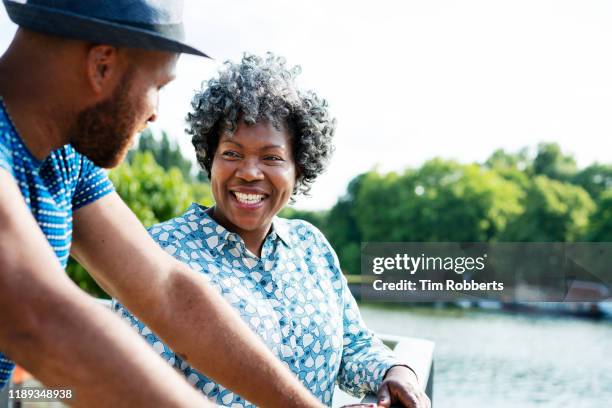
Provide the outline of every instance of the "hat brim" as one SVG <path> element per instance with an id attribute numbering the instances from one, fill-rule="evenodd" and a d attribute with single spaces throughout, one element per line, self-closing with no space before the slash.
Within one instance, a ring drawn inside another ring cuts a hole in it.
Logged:
<path id="1" fill-rule="evenodd" d="M 52 35 L 96 43 L 158 51 L 162 51 L 191 54 L 210 58 L 207 54 L 177 39 L 166 36 L 161 33 L 147 29 L 80 15 L 40 6 L 20 3 L 10 0 L 4 0 L 7 12 L 12 21 L 23 28 Z"/>

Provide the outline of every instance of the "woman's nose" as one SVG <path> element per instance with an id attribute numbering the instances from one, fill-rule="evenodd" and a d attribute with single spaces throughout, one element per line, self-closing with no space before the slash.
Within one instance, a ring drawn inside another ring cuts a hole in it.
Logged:
<path id="1" fill-rule="evenodd" d="M 236 176 L 246 181 L 250 181 L 259 180 L 263 178 L 263 173 L 259 167 L 260 163 L 257 159 L 245 159 L 242 160 L 236 173 Z"/>

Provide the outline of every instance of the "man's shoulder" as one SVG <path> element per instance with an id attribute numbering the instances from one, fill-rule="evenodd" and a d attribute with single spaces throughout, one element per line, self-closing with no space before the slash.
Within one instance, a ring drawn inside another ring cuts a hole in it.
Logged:
<path id="1" fill-rule="evenodd" d="M 39 171 L 42 178 L 53 185 L 57 184 L 62 186 L 67 195 L 73 194 L 77 186 L 84 174 L 83 169 L 85 158 L 74 150 L 70 145 L 65 145 L 52 151 L 43 162 Z"/>
<path id="2" fill-rule="evenodd" d="M 69 144 L 67 144 L 55 150 L 45 159 L 42 172 L 49 174 L 56 174 L 62 177 L 66 183 L 81 182 L 87 183 L 89 179 L 106 179 L 106 173 L 85 156 L 79 153 Z"/>
<path id="3" fill-rule="evenodd" d="M 71 171 L 79 171 L 83 163 L 83 162 L 87 160 L 86 157 L 77 152 L 71 145 L 67 144 L 51 152 L 50 156 L 45 160 L 51 162 L 55 165 Z"/>
<path id="4" fill-rule="evenodd" d="M 97 166 L 85 156 L 79 153 L 70 145 L 64 145 L 51 153 L 45 160 L 40 171 L 41 176 L 50 189 L 66 196 L 71 197 L 73 208 L 75 210 L 87 205 L 115 190 L 105 171 Z"/>

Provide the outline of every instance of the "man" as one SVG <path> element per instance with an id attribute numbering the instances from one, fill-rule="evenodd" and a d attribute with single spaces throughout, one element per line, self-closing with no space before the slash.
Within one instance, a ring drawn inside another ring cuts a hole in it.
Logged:
<path id="1" fill-rule="evenodd" d="M 9 378 L 13 359 L 50 387 L 72 389 L 72 406 L 189 407 L 202 406 L 207 403 L 119 319 L 97 304 L 71 283 L 63 272 L 69 253 L 79 260 L 109 294 L 119 299 L 191 364 L 230 389 L 261 406 L 320 406 L 316 401 L 258 339 L 213 289 L 197 275 L 157 247 L 133 214 L 120 199 L 100 167 L 110 168 L 120 163 L 135 135 L 156 118 L 158 91 L 173 78 L 178 53 L 205 54 L 183 43 L 179 1 L 131 0 L 96 1 L 62 0 L 31 0 L 26 3 L 4 0 L 9 16 L 20 26 L 8 50 L 0 59 L 0 285 L 0 359 L 0 389 Z"/>

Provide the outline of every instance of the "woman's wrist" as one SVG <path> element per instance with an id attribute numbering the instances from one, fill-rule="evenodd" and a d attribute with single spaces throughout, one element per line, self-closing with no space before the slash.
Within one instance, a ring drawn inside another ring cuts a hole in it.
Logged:
<path id="1" fill-rule="evenodd" d="M 383 380 L 387 378 L 390 375 L 398 374 L 404 376 L 413 377 L 414 381 L 419 382 L 418 376 L 414 370 L 409 366 L 405 364 L 394 364 L 388 369 L 383 377 Z"/>

